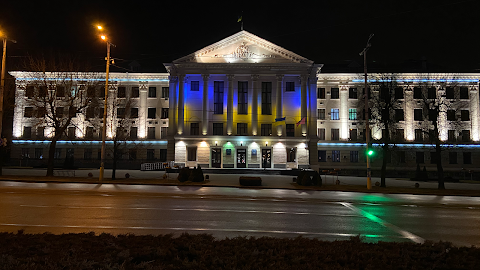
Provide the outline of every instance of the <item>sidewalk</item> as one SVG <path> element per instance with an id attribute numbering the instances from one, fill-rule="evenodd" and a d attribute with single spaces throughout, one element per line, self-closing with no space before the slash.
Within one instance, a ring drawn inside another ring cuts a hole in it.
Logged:
<path id="1" fill-rule="evenodd" d="M 223 174 L 205 173 L 206 183 L 179 183 L 176 179 L 179 174 L 175 173 L 167 174 L 167 179 L 164 179 L 165 171 L 116 170 L 116 180 L 112 181 L 111 176 L 112 170 L 106 169 L 103 183 L 132 184 L 175 185 L 195 185 L 210 186 L 233 187 L 240 187 L 239 182 L 239 174 Z M 261 175 L 262 181 L 262 188 L 295 189 L 308 189 L 367 192 L 366 185 L 367 182 L 366 177 L 322 175 L 323 188 L 309 187 L 304 187 L 293 184 L 293 176 L 279 175 Z M 16 168 L 4 168 L 0 180 L 6 181 L 11 180 L 15 181 L 64 182 L 98 183 L 99 169 L 94 169 L 62 170 L 56 171 L 67 175 L 52 177 L 45 177 L 46 169 Z M 433 191 L 437 190 L 438 184 L 436 181 L 423 182 L 415 182 L 408 179 L 396 178 L 386 178 L 386 184 L 389 189 L 397 189 L 399 193 L 418 193 L 418 191 L 427 189 Z M 447 191 L 458 190 L 470 191 L 465 195 L 472 196 L 480 196 L 480 183 L 449 183 L 445 183 Z M 375 186 L 375 182 L 380 182 L 380 178 L 376 177 L 372 177 L 372 185 L 376 192 L 396 192 L 392 190 L 381 189 Z M 419 183 L 420 189 L 415 188 L 415 183 Z M 245 176 L 257 176 L 253 174 L 241 174 Z M 335 185 L 337 178 L 340 182 L 340 185 Z M 124 177 L 127 172 L 130 176 L 128 179 Z M 89 172 L 94 176 L 88 177 Z"/>

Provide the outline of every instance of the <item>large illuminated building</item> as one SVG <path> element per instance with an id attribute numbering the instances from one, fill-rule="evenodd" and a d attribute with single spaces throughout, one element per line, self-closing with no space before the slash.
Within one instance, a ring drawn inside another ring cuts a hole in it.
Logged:
<path id="1" fill-rule="evenodd" d="M 280 169 L 303 168 L 340 168 L 353 171 L 365 170 L 365 138 L 361 105 L 363 101 L 363 74 L 349 73 L 321 73 L 323 66 L 245 31 L 241 32 L 165 65 L 168 73 L 111 73 L 109 93 L 109 116 L 107 120 L 107 139 L 111 140 L 120 127 L 128 134 L 120 160 L 124 167 L 139 168 L 141 163 L 172 162 L 180 166 L 211 168 L 259 168 Z M 439 116 L 440 138 L 450 146 L 443 156 L 444 164 L 450 168 L 470 168 L 479 153 L 476 147 L 479 137 L 479 102 L 478 85 L 480 74 L 369 74 L 372 98 L 379 95 L 382 83 L 395 80 L 395 113 L 397 122 L 394 134 L 396 144 L 390 160 L 389 169 L 403 172 L 405 167 L 414 168 L 419 164 L 433 167 L 432 157 L 433 147 L 423 138 L 426 112 L 422 97 L 435 98 L 455 105 L 454 113 L 443 113 Z M 37 121 L 36 108 L 29 104 L 28 90 L 36 79 L 28 72 L 10 72 L 16 79 L 17 90 L 13 134 L 12 160 L 25 163 L 27 156 L 31 166 L 38 166 L 46 156 L 49 130 Z M 74 158 L 77 167 L 98 167 L 101 142 L 99 122 L 103 106 L 90 113 L 77 114 L 57 148 L 59 165 L 68 154 Z M 373 123 L 370 130 L 375 143 L 381 143 L 382 125 Z M 382 163 L 374 160 L 374 170 Z M 97 97 L 102 100 L 101 90 L 97 90 Z M 78 79 L 78 87 L 85 83 Z M 120 124 L 128 120 L 128 127 Z M 56 91 L 54 86 L 48 91 Z"/>

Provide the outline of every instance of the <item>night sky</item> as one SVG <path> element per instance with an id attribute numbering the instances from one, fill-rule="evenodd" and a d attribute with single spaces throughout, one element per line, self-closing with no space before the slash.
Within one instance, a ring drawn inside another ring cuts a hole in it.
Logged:
<path id="1" fill-rule="evenodd" d="M 480 0 L 424 1 L 420 0 L 382 1 L 292 1 L 283 4 L 279 1 L 264 2 L 230 1 L 215 2 L 211 1 L 131 1 L 127 4 L 121 1 L 5 1 L 0 4 L 0 26 L 17 44 L 8 43 L 8 70 L 22 69 L 22 59 L 29 55 L 60 53 L 70 54 L 89 61 L 94 70 L 104 70 L 105 44 L 98 38 L 94 25 L 99 22 L 107 28 L 116 47 L 112 49 L 112 57 L 116 58 L 116 71 L 128 71 L 128 66 L 134 60 L 140 63 L 142 72 L 165 72 L 162 63 L 170 62 L 238 32 L 240 28 L 237 18 L 243 12 L 244 29 L 258 36 L 325 66 L 324 71 L 337 72 L 348 66 L 363 65 L 363 58 L 359 55 L 371 33 L 375 34 L 368 56 L 369 65 L 374 69 L 418 72 L 421 61 L 426 60 L 428 71 L 467 72 L 480 72 Z"/>

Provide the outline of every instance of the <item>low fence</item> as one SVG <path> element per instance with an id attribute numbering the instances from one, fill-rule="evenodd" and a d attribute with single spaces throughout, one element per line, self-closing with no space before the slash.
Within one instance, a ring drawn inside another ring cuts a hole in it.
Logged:
<path id="1" fill-rule="evenodd" d="M 161 170 L 165 170 L 166 167 L 173 168 L 174 166 L 174 161 L 169 161 L 171 162 L 164 162 L 146 163 L 142 163 L 141 166 L 141 171 L 152 171 Z"/>

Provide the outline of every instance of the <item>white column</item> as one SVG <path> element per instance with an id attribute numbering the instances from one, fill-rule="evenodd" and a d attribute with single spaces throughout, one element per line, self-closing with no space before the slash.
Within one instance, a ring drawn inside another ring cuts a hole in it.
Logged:
<path id="1" fill-rule="evenodd" d="M 308 76 L 306 75 L 302 75 L 301 78 L 301 118 L 300 120 L 307 116 L 307 82 Z M 304 125 L 303 123 L 301 126 L 302 132 L 302 136 L 306 136 L 307 134 L 307 127 L 306 123 L 308 123 L 306 121 Z"/>
<path id="2" fill-rule="evenodd" d="M 475 86 L 475 88 L 470 88 L 470 111 L 472 127 L 471 133 L 471 137 L 473 141 L 479 141 L 480 139 L 479 132 L 479 96 L 478 91 Z"/>
<path id="3" fill-rule="evenodd" d="M 283 83 L 283 79 L 284 75 L 276 75 L 276 118 L 282 118 L 283 116 L 283 106 L 282 108 L 283 100 L 283 88 L 282 90 Z M 280 122 L 277 126 L 277 136 L 282 136 L 283 132 L 283 126 L 284 122 Z"/>
<path id="4" fill-rule="evenodd" d="M 252 135 L 255 136 L 258 134 L 258 86 L 259 88 L 258 83 L 259 75 L 253 74 L 252 76 L 251 74 L 252 82 L 252 103 L 251 119 L 252 131 Z"/>
<path id="5" fill-rule="evenodd" d="M 233 129 L 233 83 L 234 75 L 230 74 L 228 76 L 227 74 L 228 81 L 228 85 L 227 104 L 227 135 L 232 135 Z"/>
<path id="6" fill-rule="evenodd" d="M 348 124 L 348 109 L 349 111 L 348 104 L 348 86 L 342 86 L 344 87 L 340 87 L 340 101 L 339 116 L 341 125 L 340 132 L 340 139 L 344 140 L 348 140 L 349 135 Z"/>
<path id="7" fill-rule="evenodd" d="M 414 110 L 416 103 L 413 98 L 413 91 L 410 89 L 405 89 L 404 99 L 405 109 L 404 107 L 405 125 L 405 131 L 406 139 L 412 142 L 415 138 L 414 117 Z"/>
<path id="8" fill-rule="evenodd" d="M 178 104 L 178 121 L 177 134 L 182 135 L 184 131 L 184 92 L 185 76 L 180 74 L 179 79 L 179 85 Z"/>
<path id="9" fill-rule="evenodd" d="M 171 136 L 175 136 L 173 135 L 177 134 L 176 127 L 176 112 L 175 108 L 177 107 L 176 100 L 176 88 L 178 80 L 178 76 L 170 76 L 169 79 L 169 121 L 168 134 Z"/>
<path id="10" fill-rule="evenodd" d="M 139 85 L 139 98 L 140 104 L 139 113 L 138 118 L 139 116 L 139 132 L 138 136 L 141 138 L 146 138 L 147 136 L 147 113 L 148 109 L 147 100 L 147 87 L 143 85 Z"/>
<path id="11" fill-rule="evenodd" d="M 210 75 L 208 74 L 204 74 L 202 75 L 203 79 L 203 106 L 202 110 L 203 114 L 202 123 L 202 134 L 207 136 L 208 130 L 208 87 Z"/>

